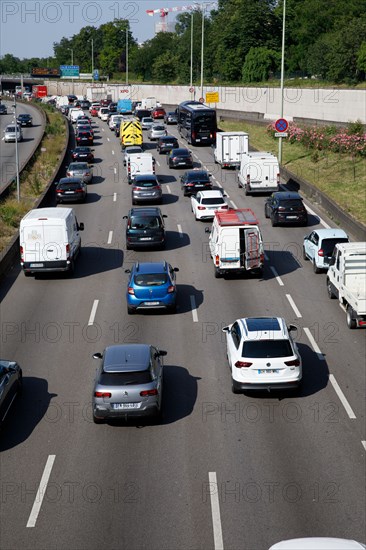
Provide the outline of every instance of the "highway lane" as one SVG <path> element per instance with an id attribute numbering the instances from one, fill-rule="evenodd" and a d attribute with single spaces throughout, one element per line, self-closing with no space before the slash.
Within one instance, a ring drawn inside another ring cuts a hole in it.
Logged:
<path id="1" fill-rule="evenodd" d="M 14 410 L 3 439 L 10 448 L 1 454 L 2 477 L 18 485 L 6 487 L 20 492 L 1 501 L 16 510 L 3 531 L 1 547 L 11 547 L 15 531 L 23 548 L 46 547 L 56 547 L 203 548 L 214 548 L 210 501 L 208 472 L 217 472 L 224 548 L 266 548 L 280 538 L 315 533 L 363 539 L 361 512 L 364 508 L 362 454 L 356 427 L 340 406 L 336 417 L 328 406 L 337 400 L 330 386 L 325 387 L 326 368 L 309 348 L 305 333 L 300 333 L 307 366 L 315 365 L 301 396 L 232 396 L 220 325 L 243 315 L 279 313 L 291 321 L 294 312 L 268 267 L 263 280 L 216 280 L 206 254 L 204 224 L 193 221 L 188 199 L 183 199 L 177 181 L 166 184 L 179 199 L 161 208 L 168 214 L 167 227 L 172 232 L 164 256 L 181 269 L 177 276 L 182 290 L 177 315 L 139 315 L 127 317 L 124 298 L 126 276 L 121 268 L 123 235 L 122 215 L 130 208 L 130 190 L 126 183 L 114 177 L 115 158 L 120 159 L 118 143 L 101 122 L 101 145 L 94 146 L 103 158 L 98 183 L 88 186 L 96 195 L 88 205 L 77 205 L 78 218 L 87 224 L 83 240 L 87 245 L 73 281 L 57 277 L 26 280 L 21 274 L 3 301 L 2 324 L 13 330 L 26 320 L 43 328 L 37 346 L 32 335 L 9 337 L 2 347 L 5 354 L 17 357 L 27 375 L 48 381 L 47 393 L 56 393 L 46 414 L 42 417 L 50 397 L 34 385 L 41 418 L 26 440 L 18 442 L 11 427 L 21 427 L 23 418 Z M 118 341 L 149 341 L 167 349 L 165 424 L 141 428 L 92 425 L 87 410 L 94 371 L 90 355 L 118 337 Z M 32 494 L 22 498 L 20 483 L 33 490 L 39 482 L 49 453 L 57 455 L 50 479 L 52 490 L 44 501 L 34 529 L 25 528 L 32 506 Z M 92 333 L 84 333 L 95 298 L 99 300 L 95 318 L 97 341 L 92 343 Z M 161 257 L 161 252 L 130 252 L 123 259 L 125 264 L 135 260 Z M 356 350 L 361 349 L 363 332 L 345 331 L 345 341 L 352 335 Z M 286 277 L 295 278 L 299 287 L 305 283 L 302 270 L 291 270 Z M 197 323 L 190 308 L 190 296 L 195 296 Z M 232 185 L 230 198 L 239 203 L 238 190 Z M 74 343 L 69 336 L 70 323 L 76 323 Z M 53 322 L 62 328 L 61 339 L 56 339 Z M 305 496 L 293 501 L 299 488 Z M 177 224 L 181 225 L 184 236 L 179 236 Z M 32 428 L 32 416 L 28 417 L 27 426 Z M 346 517 L 353 517 L 352 530 Z M 112 244 L 106 244 L 112 229 Z M 303 310 L 303 298 L 296 304 Z M 321 304 L 312 315 L 321 313 Z M 258 528 L 260 519 L 267 528 Z M 32 396 L 24 397 L 32 406 Z M 262 417 L 255 422 L 256 411 Z M 160 169 L 168 174 L 163 162 Z"/>
<path id="2" fill-rule="evenodd" d="M 13 103 L 8 101 L 2 103 L 7 105 L 8 111 L 8 115 L 1 115 L 0 120 L 1 143 L 0 152 L 0 170 L 1 178 L 0 193 L 7 182 L 11 180 L 16 174 L 16 156 L 14 143 L 5 143 L 3 139 L 3 131 L 7 125 L 12 123 L 14 119 L 13 108 Z M 30 104 L 21 103 L 17 103 L 17 115 L 24 113 L 32 114 L 33 120 L 33 127 L 22 127 L 24 140 L 18 143 L 19 164 L 20 169 L 34 148 L 35 141 L 42 133 L 42 116 L 36 108 Z"/>

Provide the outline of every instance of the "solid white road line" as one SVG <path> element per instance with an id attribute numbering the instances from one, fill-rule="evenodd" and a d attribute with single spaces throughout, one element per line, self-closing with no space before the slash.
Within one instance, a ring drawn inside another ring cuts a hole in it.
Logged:
<path id="1" fill-rule="evenodd" d="M 363 441 L 361 442 L 365 450 L 366 450 L 366 441 Z"/>
<path id="2" fill-rule="evenodd" d="M 270 266 L 270 268 L 275 277 L 277 281 L 280 286 L 284 286 L 284 284 L 277 272 L 275 268 L 272 266 Z"/>
<path id="3" fill-rule="evenodd" d="M 291 306 L 294 311 L 296 316 L 299 318 L 303 317 L 302 316 L 300 312 L 295 304 L 293 299 L 292 298 L 290 294 L 286 294 L 286 298 L 287 298 Z"/>
<path id="4" fill-rule="evenodd" d="M 192 312 L 193 322 L 198 322 L 198 317 L 197 312 L 195 299 L 194 295 L 191 295 L 190 298 L 191 308 Z"/>
<path id="5" fill-rule="evenodd" d="M 319 347 L 316 342 L 309 328 L 305 327 L 304 326 L 304 331 L 308 338 L 313 348 L 317 355 L 319 360 L 325 360 L 325 358 Z"/>
<path id="6" fill-rule="evenodd" d="M 356 416 L 353 411 L 346 398 L 338 384 L 334 376 L 335 375 L 330 374 L 329 377 L 331 383 L 340 400 L 344 407 L 350 419 L 356 419 Z"/>
<path id="7" fill-rule="evenodd" d="M 237 209 L 237 207 L 235 203 L 231 200 L 232 201 L 230 201 L 234 209 Z"/>
<path id="8" fill-rule="evenodd" d="M 313 215 L 319 219 L 320 224 L 324 226 L 325 228 L 329 229 L 332 227 L 329 225 L 317 214 L 308 206 L 306 204 L 306 209 Z"/>
<path id="9" fill-rule="evenodd" d="M 112 242 L 113 235 L 113 231 L 109 231 L 108 239 L 107 244 L 111 244 Z"/>
<path id="10" fill-rule="evenodd" d="M 214 550 L 223 550 L 223 542 L 221 522 L 218 489 L 217 481 L 216 472 L 209 472 L 210 494 L 211 508 L 213 528 L 214 542 Z"/>
<path id="11" fill-rule="evenodd" d="M 42 476 L 33 505 L 26 527 L 34 527 L 36 523 L 38 515 L 40 511 L 43 500 L 47 487 L 48 482 L 56 455 L 49 455 L 43 472 Z"/>
<path id="12" fill-rule="evenodd" d="M 116 202 L 117 198 L 117 193 L 114 193 L 113 196 L 113 202 Z"/>
<path id="13" fill-rule="evenodd" d="M 167 185 L 165 186 L 169 194 L 171 194 L 171 190 L 169 186 L 170 185 Z"/>
<path id="14" fill-rule="evenodd" d="M 90 316 L 88 323 L 89 326 L 93 325 L 96 313 L 97 308 L 99 303 L 99 300 L 94 300 Z"/>
<path id="15" fill-rule="evenodd" d="M 177 224 L 177 226 L 180 238 L 183 238 L 183 233 L 182 228 L 180 224 Z"/>

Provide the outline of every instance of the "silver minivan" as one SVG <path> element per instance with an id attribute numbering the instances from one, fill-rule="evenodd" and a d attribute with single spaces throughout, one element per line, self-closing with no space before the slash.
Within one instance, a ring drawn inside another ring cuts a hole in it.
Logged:
<path id="1" fill-rule="evenodd" d="M 15 124 L 10 124 L 5 128 L 4 133 L 4 142 L 9 142 L 22 141 L 23 139 L 23 135 L 21 127 L 18 125 L 15 126 Z"/>

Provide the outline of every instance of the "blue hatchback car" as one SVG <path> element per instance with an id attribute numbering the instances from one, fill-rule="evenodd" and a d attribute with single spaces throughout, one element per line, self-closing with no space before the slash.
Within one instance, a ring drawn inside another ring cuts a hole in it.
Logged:
<path id="1" fill-rule="evenodd" d="M 177 294 L 175 273 L 179 271 L 178 267 L 173 267 L 165 261 L 161 262 L 136 262 L 131 270 L 128 269 L 124 271 L 130 274 L 126 295 L 128 314 L 132 314 L 139 310 L 164 309 L 174 313 L 176 310 L 176 298 Z"/>

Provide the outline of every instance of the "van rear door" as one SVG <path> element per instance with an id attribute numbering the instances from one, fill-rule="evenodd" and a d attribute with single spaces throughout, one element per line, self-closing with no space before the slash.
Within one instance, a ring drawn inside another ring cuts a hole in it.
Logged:
<path id="1" fill-rule="evenodd" d="M 259 233 L 257 228 L 240 228 L 240 265 L 247 270 L 256 269 L 254 268 L 260 267 L 260 248 Z"/>

